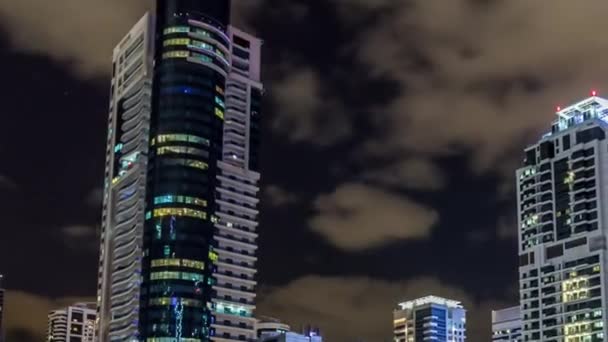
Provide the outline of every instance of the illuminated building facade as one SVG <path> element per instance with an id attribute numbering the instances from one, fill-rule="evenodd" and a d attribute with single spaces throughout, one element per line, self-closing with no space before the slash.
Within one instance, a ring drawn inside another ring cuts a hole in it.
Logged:
<path id="1" fill-rule="evenodd" d="M 606 243 L 608 212 L 606 208 L 608 201 L 608 144 L 605 136 L 608 126 L 608 101 L 593 93 L 591 97 L 565 108 L 558 108 L 551 132 L 544 135 L 539 142 L 526 148 L 524 166 L 516 171 L 517 181 L 519 241 L 520 304 L 522 323 L 522 336 L 524 341 L 564 342 L 584 342 L 605 341 L 607 332 L 606 307 Z"/>
<path id="2" fill-rule="evenodd" d="M 255 339 L 255 286 L 259 179 L 258 158 L 260 105 L 263 87 L 260 81 L 261 40 L 229 26 L 230 1 L 158 0 L 156 15 L 145 15 L 115 49 L 109 121 L 98 297 L 100 317 L 98 324 L 99 341 L 193 342 L 212 341 L 249 341 Z"/>
<path id="3" fill-rule="evenodd" d="M 48 316 L 47 342 L 95 342 L 96 303 L 77 303 L 71 306 L 57 310 L 51 311 Z"/>
<path id="4" fill-rule="evenodd" d="M 427 341 L 452 342 L 464 342 L 466 339 L 466 312 L 460 302 L 435 296 L 429 296 L 406 302 L 398 304 L 398 308 L 394 312 L 394 342 L 422 342 Z"/>
<path id="5" fill-rule="evenodd" d="M 521 333 L 521 326 L 520 310 L 519 306 L 518 306 L 492 311 L 492 342 L 522 342 Z"/>

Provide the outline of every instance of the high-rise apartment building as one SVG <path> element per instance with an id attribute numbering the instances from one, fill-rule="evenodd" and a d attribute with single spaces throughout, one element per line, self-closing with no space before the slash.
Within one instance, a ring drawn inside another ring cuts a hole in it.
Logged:
<path id="1" fill-rule="evenodd" d="M 558 109 L 550 132 L 544 135 L 539 142 L 525 149 L 524 166 L 516 171 L 518 197 L 520 302 L 523 341 L 564 342 L 583 342 L 606 341 L 608 332 L 607 309 L 606 246 L 608 211 L 608 142 L 605 137 L 608 127 L 608 100 L 598 97 L 594 92 L 591 97 L 567 107 Z"/>
<path id="2" fill-rule="evenodd" d="M 394 312 L 394 342 L 422 342 L 426 341 L 451 342 L 464 342 L 466 339 L 466 312 L 460 302 L 435 296 L 428 296 L 405 302 L 398 304 L 398 308 Z"/>
<path id="3" fill-rule="evenodd" d="M 95 339 L 96 303 L 76 303 L 76 304 L 57 310 L 51 311 L 48 316 L 48 320 L 47 341 L 52 342 L 94 342 Z"/>
<path id="4" fill-rule="evenodd" d="M 521 328 L 520 307 L 518 306 L 492 311 L 492 342 L 522 342 L 521 333 Z"/>
<path id="5" fill-rule="evenodd" d="M 261 40 L 230 26 L 230 0 L 158 0 L 155 15 L 145 15 L 130 31 L 114 50 L 108 133 L 98 292 L 99 342 L 120 341 L 181 342 L 251 340 L 255 338 L 253 311 L 255 307 L 256 239 L 259 168 L 257 151 L 260 137 L 260 105 L 263 87 L 260 81 Z"/>

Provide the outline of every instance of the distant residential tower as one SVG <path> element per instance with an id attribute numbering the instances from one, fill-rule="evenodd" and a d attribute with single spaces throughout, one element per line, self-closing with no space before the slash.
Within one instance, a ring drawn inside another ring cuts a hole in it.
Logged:
<path id="1" fill-rule="evenodd" d="M 450 342 L 464 342 L 466 339 L 466 312 L 460 302 L 435 296 L 428 296 L 398 304 L 398 308 L 394 312 L 394 342 L 423 342 L 427 341 Z"/>
<path id="2" fill-rule="evenodd" d="M 47 342 L 94 342 L 95 334 L 95 328 L 96 314 L 95 303 L 77 303 L 71 306 L 53 311 L 48 314 L 48 319 Z"/>

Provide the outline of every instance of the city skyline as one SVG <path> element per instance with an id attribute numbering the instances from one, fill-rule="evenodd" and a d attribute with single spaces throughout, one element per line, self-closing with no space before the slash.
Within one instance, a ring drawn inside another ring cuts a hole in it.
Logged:
<path id="1" fill-rule="evenodd" d="M 490 338 L 491 310 L 518 304 L 517 213 L 515 170 L 522 165 L 521 151 L 548 130 L 557 106 L 564 107 L 586 96 L 591 89 L 608 92 L 606 53 L 600 33 L 606 26 L 599 16 L 608 6 L 600 1 L 581 4 L 558 0 L 549 7 L 521 0 L 507 2 L 462 0 L 452 2 L 412 0 L 411 7 L 392 1 L 329 1 L 325 2 L 252 0 L 235 2 L 235 25 L 262 39 L 264 95 L 260 163 L 261 175 L 258 280 L 259 314 L 278 317 L 295 327 L 309 323 L 321 326 L 325 340 L 376 341 L 391 337 L 392 310 L 399 301 L 431 294 L 459 300 L 467 310 L 467 338 L 474 342 Z M 0 272 L 6 276 L 7 294 L 6 328 L 24 341 L 44 333 L 47 310 L 79 301 L 95 301 L 105 145 L 112 49 L 148 8 L 148 1 L 92 1 L 89 8 L 71 0 L 59 0 L 49 4 L 0 4 L 0 15 L 7 17 L 0 42 L 7 83 L 2 92 L 8 119 L 0 127 L 0 154 L 6 162 L 0 168 L 0 198 L 5 216 L 5 234 L 0 241 Z M 45 12 L 45 21 L 36 16 Z"/>

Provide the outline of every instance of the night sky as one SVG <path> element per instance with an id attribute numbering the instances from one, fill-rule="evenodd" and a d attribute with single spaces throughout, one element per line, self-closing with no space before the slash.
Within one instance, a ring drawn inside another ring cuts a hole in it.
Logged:
<path id="1" fill-rule="evenodd" d="M 522 149 L 549 128 L 555 107 L 584 98 L 592 88 L 608 90 L 607 1 L 556 0 L 235 0 L 234 22 L 264 39 L 263 76 L 266 89 L 262 154 L 263 196 L 260 231 L 258 313 L 281 318 L 297 329 L 308 323 L 319 325 L 329 342 L 382 342 L 391 339 L 393 306 L 399 301 L 433 293 L 462 301 L 468 311 L 469 342 L 489 341 L 490 310 L 517 304 L 517 234 L 514 174 L 523 157 Z M 95 296 L 111 49 L 153 2 L 149 0 L 0 0 L 0 60 L 2 115 L 0 130 L 0 201 L 1 206 L 0 273 L 5 274 L 9 290 L 6 316 L 10 342 L 40 341 L 46 329 L 46 312 L 60 305 Z"/>

